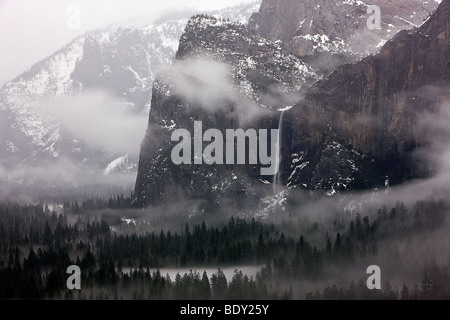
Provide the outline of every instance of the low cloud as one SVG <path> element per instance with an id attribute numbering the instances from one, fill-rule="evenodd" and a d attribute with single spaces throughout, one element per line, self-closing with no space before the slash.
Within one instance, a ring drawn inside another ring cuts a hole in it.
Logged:
<path id="1" fill-rule="evenodd" d="M 232 76 L 232 67 L 226 64 L 209 60 L 189 59 L 190 60 L 178 61 L 162 73 L 174 87 L 175 94 L 187 102 L 203 109 L 208 112 L 216 112 L 232 105 L 234 109 L 234 115 L 242 125 L 268 112 L 268 110 L 259 106 L 256 102 L 250 100 L 243 97 L 240 92 L 233 83 Z"/>
<path id="2" fill-rule="evenodd" d="M 136 177 L 136 172 L 122 173 L 113 173 L 106 175 L 97 166 L 78 163 L 62 156 L 61 158 L 46 162 L 32 163 L 19 163 L 13 166 L 0 162 L 0 201 L 11 200 L 9 201 L 34 202 L 36 197 L 67 194 L 82 194 L 92 196 L 101 196 L 110 195 L 109 191 L 124 190 L 131 190 L 134 185 Z"/>
<path id="3" fill-rule="evenodd" d="M 65 157 L 62 157 L 51 161 L 35 163 L 20 163 L 13 166 L 0 163 L 0 183 L 5 183 L 26 186 L 53 186 L 80 186 L 92 184 L 108 184 L 129 185 L 134 183 L 136 172 L 124 173 L 113 173 L 106 175 L 103 172 L 98 166 L 79 163 Z"/>
<path id="4" fill-rule="evenodd" d="M 212 61 L 204 60 L 190 60 L 188 61 L 181 61 L 176 63 L 164 72 L 164 74 L 174 86 L 175 94 L 180 97 L 185 99 L 190 103 L 196 104 L 207 111 L 214 112 L 223 108 L 228 103 L 237 101 L 236 90 L 233 86 L 230 79 L 231 69 L 228 65 Z"/>
<path id="5" fill-rule="evenodd" d="M 438 175 L 450 173 L 450 101 L 447 101 L 440 104 L 438 108 L 433 112 L 426 112 L 418 117 L 417 129 L 421 138 L 427 147 L 423 147 L 417 151 L 417 157 L 433 166 Z"/>
<path id="6" fill-rule="evenodd" d="M 132 111 L 133 107 L 127 101 L 116 98 L 102 91 L 91 91 L 80 95 L 73 95 L 52 99 L 45 99 L 40 102 L 43 113 L 57 120 L 61 125 L 65 129 L 78 139 L 91 146 L 96 147 L 102 147 L 112 152 L 117 152 L 125 154 L 138 155 L 140 144 L 144 136 L 147 124 L 148 117 L 143 113 L 135 113 Z"/>

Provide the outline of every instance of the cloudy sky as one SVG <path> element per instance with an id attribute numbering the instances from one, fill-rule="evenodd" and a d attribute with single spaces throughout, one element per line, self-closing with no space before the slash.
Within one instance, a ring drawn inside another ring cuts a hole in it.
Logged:
<path id="1" fill-rule="evenodd" d="M 78 35 L 86 31 L 103 27 L 118 21 L 132 21 L 137 16 L 141 22 L 143 17 L 148 17 L 149 21 L 162 13 L 177 9 L 194 8 L 203 11 L 215 9 L 241 3 L 253 2 L 255 0 L 93 0 L 0 0 L 0 41 L 1 45 L 0 56 L 0 86 L 26 70 L 34 63 L 48 56 Z M 80 19 L 75 19 L 79 12 Z"/>

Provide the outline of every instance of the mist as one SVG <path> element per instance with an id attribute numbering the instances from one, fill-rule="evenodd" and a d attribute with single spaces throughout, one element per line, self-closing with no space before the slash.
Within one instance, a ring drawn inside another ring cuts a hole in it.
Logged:
<path id="1" fill-rule="evenodd" d="M 366 297 L 387 297 L 391 294 L 399 296 L 397 289 L 406 284 L 421 298 L 433 297 L 450 297 L 450 244 L 448 235 L 450 231 L 450 107 L 449 88 L 429 86 L 416 91 L 425 107 L 415 114 L 414 134 L 419 146 L 412 157 L 429 169 L 431 176 L 392 186 L 386 176 L 386 186 L 360 191 L 351 190 L 328 196 L 326 190 L 304 190 L 299 187 L 287 188 L 272 198 L 273 190 L 268 181 L 257 183 L 257 175 L 244 178 L 236 196 L 250 204 L 249 190 L 260 196 L 257 207 L 249 209 L 227 198 L 213 206 L 206 199 L 166 199 L 166 205 L 143 208 L 133 208 L 133 187 L 136 180 L 136 167 L 116 173 L 107 169 L 114 161 L 128 156 L 137 159 L 148 124 L 148 116 L 124 99 L 99 90 L 53 98 L 40 99 L 38 105 L 43 115 L 59 126 L 66 140 L 79 140 L 81 145 L 103 154 L 77 160 L 54 153 L 54 159 L 8 163 L 0 161 L 0 242 L 4 247 L 0 260 L 0 279 L 6 283 L 0 290 L 0 297 L 44 299 L 71 298 L 63 281 L 66 265 L 83 265 L 83 286 L 89 282 L 90 295 L 108 299 L 108 293 L 135 299 L 191 299 L 201 297 L 216 299 L 300 299 L 315 297 L 343 297 L 345 289 L 355 287 Z M 295 104 L 302 98 L 302 92 L 289 92 L 289 88 L 270 87 L 252 97 L 244 97 L 233 79 L 233 66 L 208 60 L 189 59 L 175 62 L 173 66 L 161 72 L 162 80 L 168 80 L 169 90 L 190 108 L 199 108 L 208 113 L 231 114 L 243 125 L 252 123 L 260 117 Z M 380 265 L 382 272 L 382 290 L 369 292 L 365 285 L 368 265 Z M 206 281 L 186 270 L 210 270 L 226 266 L 228 280 L 220 292 L 220 270 Z M 249 266 L 252 276 L 245 279 L 230 273 L 233 266 Z M 182 172 L 168 172 L 167 167 L 161 167 L 161 176 L 169 182 Z M 335 65 L 334 57 L 323 56 L 316 60 L 327 67 Z M 173 272 L 174 281 L 159 274 L 159 267 Z M 361 117 L 355 121 L 363 124 L 372 123 L 374 119 Z M 79 299 L 86 299 L 87 291 L 79 292 Z M 416 109 L 416 103 L 400 107 Z M 405 93 L 405 102 L 415 94 Z M 186 273 L 183 277 L 174 274 L 179 270 Z M 335 290 L 327 290 L 334 285 L 340 286 Z M 240 174 L 245 175 L 245 170 L 235 170 Z M 32 246 L 40 250 L 36 256 Z M 150 173 L 143 183 L 149 183 Z M 190 188 L 196 187 L 192 178 Z"/>
<path id="2" fill-rule="evenodd" d="M 29 188 L 35 185 L 35 194 L 42 194 L 49 188 L 56 187 L 64 189 L 76 188 L 89 185 L 115 185 L 129 189 L 134 185 L 137 172 L 137 163 L 140 150 L 140 144 L 144 137 L 147 125 L 148 117 L 145 113 L 133 111 L 136 108 L 123 99 L 115 97 L 103 91 L 90 91 L 77 95 L 68 95 L 56 98 L 44 98 L 38 101 L 37 105 L 43 118 L 58 125 L 61 140 L 70 146 L 72 141 L 79 141 L 71 148 L 79 148 L 70 154 L 65 152 L 52 159 L 24 159 L 12 162 L 7 159 L 0 160 L 0 183 L 7 186 L 2 193 L 2 198 L 18 196 L 17 192 L 10 191 L 16 187 Z M 114 160 L 125 157 L 127 162 L 119 170 L 109 169 L 109 163 Z"/>
<path id="3" fill-rule="evenodd" d="M 139 152 L 140 143 L 144 136 L 147 124 L 147 114 L 133 112 L 133 106 L 125 100 L 112 96 L 103 91 L 89 91 L 79 95 L 69 95 L 52 99 L 44 99 L 40 101 L 40 106 L 43 114 L 47 115 L 56 120 L 69 132 L 74 136 L 80 139 L 89 146 L 96 147 L 100 146 L 112 152 L 117 152 L 136 156 Z"/>
<path id="4" fill-rule="evenodd" d="M 75 199 L 82 194 L 81 198 L 92 197 L 108 197 L 120 193 L 129 194 L 133 189 L 136 177 L 136 171 L 124 172 L 118 172 L 106 174 L 98 166 L 81 163 L 64 157 L 52 161 L 33 163 L 19 163 L 12 167 L 8 165 L 3 165 L 0 160 L 0 201 L 5 202 L 36 203 L 36 199 L 43 197 L 55 197 L 64 196 L 68 198 Z"/>
<path id="5" fill-rule="evenodd" d="M 439 198 L 446 198 L 450 187 L 450 135 L 450 98 L 448 94 L 450 88 L 439 86 L 425 86 L 416 91 L 405 94 L 406 96 L 417 97 L 427 108 L 419 108 L 413 105 L 407 105 L 403 108 L 416 109 L 414 116 L 416 120 L 413 130 L 418 146 L 413 152 L 412 160 L 427 168 L 431 175 L 426 178 L 418 178 L 399 185 L 389 185 L 389 177 L 387 177 L 388 185 L 368 190 L 356 191 L 346 191 L 334 196 L 325 196 L 325 191 L 317 190 L 311 196 L 311 193 L 293 188 L 289 189 L 295 204 L 295 210 L 300 214 L 304 214 L 319 220 L 327 217 L 327 212 L 342 212 L 355 213 L 363 210 L 371 212 L 376 211 L 381 205 L 394 206 L 399 200 L 409 205 L 418 201 L 432 197 Z M 376 123 L 376 119 L 360 117 L 354 121 L 363 123 Z M 416 104 L 414 97 L 412 104 Z"/>
<path id="6" fill-rule="evenodd" d="M 234 107 L 233 111 L 235 117 L 239 120 L 240 124 L 245 124 L 268 113 L 270 111 L 261 107 L 255 102 L 243 97 L 232 81 L 232 66 L 223 63 L 205 59 L 189 59 L 187 60 L 177 61 L 169 68 L 163 71 L 162 75 L 172 83 L 176 95 L 183 99 L 188 103 L 199 107 L 207 112 L 213 113 L 222 110 L 231 105 Z"/>

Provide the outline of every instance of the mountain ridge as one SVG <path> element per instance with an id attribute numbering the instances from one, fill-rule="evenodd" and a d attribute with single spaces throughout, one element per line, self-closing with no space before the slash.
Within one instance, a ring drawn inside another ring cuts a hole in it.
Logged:
<path id="1" fill-rule="evenodd" d="M 376 53 L 386 40 L 392 37 L 397 31 L 419 26 L 436 7 L 436 3 L 441 2 L 399 0 L 393 1 L 382 1 L 372 0 L 356 1 L 352 0 L 338 1 L 321 0 L 306 2 L 291 0 L 263 0 L 260 10 L 251 16 L 249 23 L 249 28 L 258 34 L 269 39 L 279 39 L 283 41 L 285 49 L 289 52 L 308 61 L 315 68 L 321 70 L 323 74 L 327 74 L 340 64 L 354 62 L 370 54 Z M 380 23 L 381 29 L 368 30 L 367 25 L 370 14 L 367 11 L 370 5 L 377 5 L 381 12 Z"/>
<path id="2" fill-rule="evenodd" d="M 404 138 L 412 121 L 407 108 L 403 108 L 404 96 L 399 100 L 390 92 L 417 88 L 404 82 L 420 79 L 427 83 L 440 77 L 442 70 L 446 70 L 446 46 L 435 47 L 442 54 L 431 59 L 432 63 L 425 68 L 419 64 L 412 67 L 408 63 L 412 61 L 422 61 L 427 55 L 428 45 L 419 33 L 431 25 L 429 32 L 437 33 L 436 25 L 448 25 L 445 15 L 448 9 L 448 0 L 444 0 L 428 21 L 416 29 L 401 32 L 383 46 L 380 53 L 365 58 L 359 62 L 341 65 L 329 75 L 316 82 L 304 93 L 306 97 L 297 102 L 284 114 L 282 124 L 277 124 L 281 116 L 275 107 L 271 113 L 253 122 L 253 126 L 266 129 L 283 127 L 282 140 L 281 182 L 290 188 L 298 187 L 310 190 L 316 190 L 331 195 L 347 190 L 374 188 L 403 182 L 426 173 L 416 168 L 410 157 L 418 142 Z M 236 176 L 239 187 L 226 195 L 208 194 L 208 187 L 214 187 L 214 181 L 226 181 L 226 169 L 217 174 L 216 166 L 213 170 L 191 167 L 171 166 L 167 142 L 170 138 L 157 129 L 157 144 L 150 146 L 152 126 L 162 120 L 169 121 L 177 116 L 176 127 L 190 128 L 192 119 L 208 119 L 208 126 L 216 128 L 235 127 L 226 116 L 213 115 L 200 112 L 189 111 L 184 120 L 176 111 L 178 106 L 185 106 L 184 110 L 189 110 L 183 97 L 178 97 L 172 92 L 173 87 L 166 81 L 162 92 L 153 94 L 155 113 L 161 112 L 156 119 L 150 115 L 148 135 L 142 146 L 138 177 L 136 181 L 135 198 L 139 206 L 160 205 L 173 196 L 183 199 L 187 192 L 190 199 L 213 199 L 216 203 L 215 210 L 224 206 L 220 199 L 241 196 L 252 204 L 261 206 L 261 199 L 268 196 L 267 183 L 273 182 L 254 173 L 255 169 L 246 167 L 236 171 L 228 171 Z M 231 42 L 234 49 L 231 60 L 236 66 L 236 57 L 242 52 L 244 58 L 251 51 L 251 45 L 238 45 L 240 34 L 234 39 L 221 40 L 221 30 L 212 31 L 214 22 L 192 22 L 194 32 L 191 38 L 187 29 L 180 42 L 178 58 L 197 52 L 211 52 L 210 56 L 214 56 Z M 417 49 L 415 45 L 420 46 L 421 51 L 415 56 L 412 52 L 412 60 L 402 60 L 403 56 L 408 57 L 409 51 L 404 46 Z M 230 208 L 238 209 L 246 208 L 237 200 Z M 391 111 L 384 114 L 383 103 L 389 104 Z M 397 77 L 406 77 L 395 88 Z M 440 34 L 435 37 L 447 39 L 448 33 Z M 399 48 L 396 54 L 391 53 L 393 47 Z M 275 41 L 283 53 L 282 43 Z M 388 94 L 386 101 L 382 100 L 384 93 Z M 391 110 L 403 110 L 400 115 Z M 381 70 L 386 73 L 386 77 L 380 76 Z M 158 145 L 166 145 L 165 149 L 159 149 Z M 174 187 L 178 191 L 166 193 Z M 251 34 L 242 28 L 242 34 Z M 209 182 L 210 174 L 216 178 Z M 425 77 L 422 70 L 429 70 Z M 410 39 L 404 39 L 405 35 L 411 35 Z M 382 129 L 385 124 L 391 129 Z M 383 67 L 377 71 L 378 63 Z M 247 40 L 241 43 L 251 43 Z"/>
<path id="3" fill-rule="evenodd" d="M 449 86 L 450 63 L 448 59 L 450 52 L 448 27 L 449 23 L 450 3 L 446 0 L 440 5 L 427 22 L 415 29 L 398 33 L 395 37 L 386 43 L 378 54 L 368 57 L 357 63 L 340 66 L 326 78 L 313 85 L 305 99 L 288 111 L 292 123 L 286 125 L 294 131 L 288 145 L 296 145 L 311 146 L 320 144 L 322 140 L 337 141 L 341 139 L 356 149 L 390 163 L 391 170 L 386 170 L 380 178 L 379 185 L 390 173 L 397 176 L 390 183 L 400 183 L 427 172 L 418 173 L 413 164 L 418 162 L 408 156 L 416 147 L 425 144 L 415 126 L 418 114 L 433 110 L 436 103 L 447 98 L 444 90 L 435 90 L 432 98 L 427 91 L 427 86 Z M 297 174 L 290 173 L 290 184 L 308 183 Z M 323 116 L 316 123 L 306 120 L 305 113 L 311 118 L 319 119 L 313 115 L 319 113 Z M 375 167 L 369 167 L 373 172 L 380 173 L 376 166 L 388 166 L 388 163 L 376 163 Z M 293 147 L 293 153 L 305 153 L 307 148 Z M 327 137 L 319 131 L 328 128 Z M 306 169 L 303 176 L 315 175 L 312 172 L 308 173 Z M 400 163 L 392 163 L 393 159 L 388 158 L 393 156 Z M 284 163 L 284 168 L 288 168 L 289 164 Z M 393 170 L 401 170 L 395 175 Z"/>
<path id="4" fill-rule="evenodd" d="M 146 116 L 150 109 L 152 83 L 160 67 L 170 65 L 178 47 L 178 42 L 189 16 L 177 16 L 176 20 L 167 17 L 162 21 L 141 27 L 112 25 L 111 27 L 90 31 L 79 36 L 53 54 L 33 65 L 26 71 L 3 85 L 0 91 L 0 154 L 3 166 L 15 170 L 18 158 L 21 166 L 39 166 L 42 162 L 55 161 L 66 158 L 78 166 L 91 166 L 101 178 L 106 168 L 111 168 L 114 162 L 127 155 L 129 163 L 134 163 L 132 173 L 137 167 L 137 151 L 134 155 L 124 151 L 111 151 L 109 146 L 86 141 L 77 131 L 74 132 L 53 113 L 49 114 L 43 107 L 50 101 L 53 107 L 62 101 L 75 100 L 72 104 L 80 102 L 79 96 L 100 95 L 99 102 L 113 103 L 112 110 L 117 109 L 117 104 L 122 104 L 121 111 L 127 117 L 142 117 L 142 131 L 145 131 Z M 239 20 L 246 19 L 258 4 L 250 4 L 224 10 L 223 15 L 229 18 Z M 107 170 L 110 174 L 123 172 L 117 166 L 117 170 Z M 222 11 L 215 10 L 213 14 L 222 15 Z M 124 172 L 129 172 L 128 164 Z M 136 141 L 136 150 L 140 144 Z"/>

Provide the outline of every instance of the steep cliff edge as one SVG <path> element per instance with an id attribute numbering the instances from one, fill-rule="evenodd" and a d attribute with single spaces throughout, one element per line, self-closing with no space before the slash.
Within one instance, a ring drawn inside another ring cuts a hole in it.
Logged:
<path id="1" fill-rule="evenodd" d="M 271 40 L 282 40 L 284 49 L 288 52 L 307 60 L 316 68 L 327 74 L 338 65 L 343 63 L 354 62 L 370 54 L 378 52 L 382 45 L 399 31 L 413 28 L 422 24 L 437 7 L 438 1 L 404 0 L 388 1 L 372 0 L 356 1 L 352 0 L 338 1 L 322 0 L 308 1 L 286 0 L 263 0 L 259 12 L 254 13 L 249 20 L 249 28 L 261 36 Z M 380 29 L 368 30 L 367 23 L 374 11 L 368 10 L 370 5 L 376 5 L 380 10 Z"/>
<path id="2" fill-rule="evenodd" d="M 318 77 L 309 66 L 291 55 L 284 55 L 278 42 L 267 40 L 252 33 L 243 24 L 224 21 L 198 14 L 190 20 L 182 36 L 174 64 L 170 69 L 163 72 L 154 84 L 148 130 L 142 146 L 135 192 L 136 196 L 135 203 L 141 206 L 155 206 L 169 203 L 168 199 L 175 198 L 179 201 L 197 200 L 193 205 L 200 210 L 214 208 L 237 208 L 241 209 L 258 204 L 272 177 L 260 177 L 257 165 L 221 165 L 191 164 L 175 165 L 171 158 L 171 152 L 176 143 L 171 142 L 171 135 L 174 129 L 186 129 L 194 136 L 194 121 L 202 121 L 204 131 L 211 128 L 219 129 L 224 135 L 227 129 L 263 128 L 268 129 L 277 128 L 280 111 L 276 110 L 297 102 L 300 93 Z"/>
<path id="3" fill-rule="evenodd" d="M 174 66 L 158 78 L 154 85 L 148 131 L 142 146 L 139 168 L 135 191 L 135 203 L 140 206 L 168 205 L 174 198 L 179 203 L 195 200 L 195 208 L 206 211 L 232 208 L 237 211 L 256 207 L 261 204 L 261 198 L 267 196 L 274 177 L 261 177 L 258 166 L 246 165 L 175 165 L 170 158 L 174 143 L 169 140 L 174 129 L 186 128 L 193 137 L 193 123 L 197 120 L 203 121 L 203 130 L 214 128 L 221 130 L 236 128 L 281 129 L 281 183 L 288 187 L 299 187 L 332 195 L 340 191 L 370 188 L 399 183 L 431 173 L 428 166 L 414 161 L 413 152 L 426 143 L 416 125 L 422 113 L 434 111 L 448 97 L 450 77 L 450 49 L 449 32 L 450 0 L 445 0 L 426 22 L 417 28 L 399 33 L 382 47 L 381 51 L 356 63 L 342 65 L 325 78 L 308 87 L 317 77 L 315 69 L 300 59 L 288 54 L 280 41 L 270 41 L 248 30 L 245 26 L 200 16 L 191 19 L 182 37 Z M 280 124 L 280 108 L 285 110 Z M 242 122 L 240 116 L 252 114 Z M 187 213 L 194 211 L 186 206 Z"/>
<path id="4" fill-rule="evenodd" d="M 322 150 L 317 146 L 340 142 L 349 148 L 378 159 L 363 170 L 385 180 L 385 174 L 397 183 L 421 174 L 409 156 L 415 147 L 425 143 L 416 125 L 419 117 L 425 112 L 435 110 L 438 105 L 449 98 L 450 76 L 450 36 L 449 31 L 450 1 L 445 0 L 425 24 L 417 29 L 402 31 L 384 46 L 378 54 L 370 56 L 355 64 L 349 64 L 338 67 L 330 76 L 314 85 L 303 100 L 288 112 L 286 118 L 286 128 L 291 131 L 284 141 L 286 150 L 290 150 L 294 163 L 283 163 L 283 168 L 288 171 L 285 182 L 293 185 L 304 183 L 309 187 L 320 166 Z M 302 155 L 301 162 L 297 155 Z"/>

